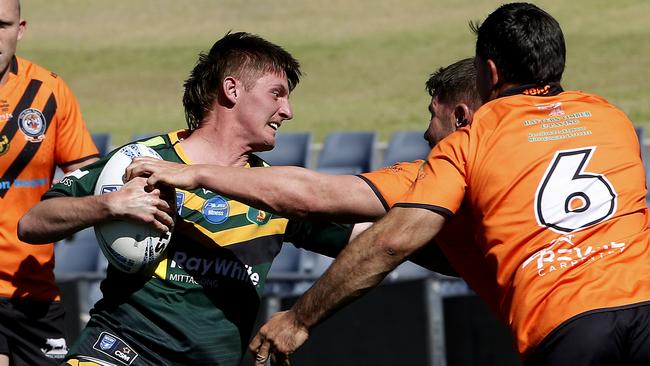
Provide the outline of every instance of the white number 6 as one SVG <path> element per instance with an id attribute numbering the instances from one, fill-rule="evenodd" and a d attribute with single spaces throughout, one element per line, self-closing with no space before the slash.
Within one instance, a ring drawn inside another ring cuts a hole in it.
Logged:
<path id="1" fill-rule="evenodd" d="M 615 213 L 617 206 L 617 195 L 612 185 L 603 175 L 585 172 L 584 169 L 592 157 L 596 147 L 587 147 L 574 150 L 563 150 L 556 153 L 536 191 L 534 208 L 537 221 L 540 226 L 549 228 L 560 233 L 572 232 L 601 222 L 611 217 Z"/>

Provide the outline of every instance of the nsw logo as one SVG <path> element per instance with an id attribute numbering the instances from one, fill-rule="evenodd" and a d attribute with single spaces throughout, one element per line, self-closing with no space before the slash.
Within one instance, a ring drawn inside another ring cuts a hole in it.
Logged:
<path id="1" fill-rule="evenodd" d="M 224 222 L 228 219 L 229 215 L 229 204 L 223 197 L 219 196 L 215 196 L 207 200 L 204 205 L 202 210 L 203 214 L 207 221 L 214 224 L 220 224 Z"/>
<path id="2" fill-rule="evenodd" d="M 185 194 L 182 192 L 176 192 L 176 206 L 178 215 L 181 215 L 183 205 L 185 197 Z"/>
<path id="3" fill-rule="evenodd" d="M 103 335 L 100 340 L 100 348 L 103 350 L 108 350 L 112 348 L 115 344 L 117 341 L 117 339 L 107 334 L 103 334 Z"/>
<path id="4" fill-rule="evenodd" d="M 123 186 L 121 185 L 105 185 L 101 187 L 101 194 L 103 194 L 115 192 L 119 190 Z"/>
<path id="5" fill-rule="evenodd" d="M 138 353 L 133 350 L 128 344 L 116 336 L 106 332 L 102 332 L 93 346 L 94 349 L 103 353 L 125 365 L 131 365 L 138 356 Z"/>

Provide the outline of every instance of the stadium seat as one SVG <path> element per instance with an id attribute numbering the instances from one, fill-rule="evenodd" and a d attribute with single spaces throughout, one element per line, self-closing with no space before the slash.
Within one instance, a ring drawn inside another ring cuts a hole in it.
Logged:
<path id="1" fill-rule="evenodd" d="M 88 313 L 94 304 L 101 296 L 99 289 L 99 282 L 105 277 L 107 262 L 98 246 L 94 232 L 94 228 L 90 227 L 77 232 L 69 238 L 55 243 L 55 267 L 54 271 L 57 282 L 62 290 L 62 301 L 76 301 L 72 308 L 79 311 L 79 324 L 83 326 L 88 319 Z M 75 290 L 70 291 L 71 287 Z"/>
<path id="2" fill-rule="evenodd" d="M 301 249 L 297 248 L 291 243 L 284 243 L 280 252 L 275 258 L 268 274 L 265 290 L 266 294 L 272 294 L 278 296 L 287 296 L 293 294 L 294 284 L 301 279 L 303 275 L 300 262 L 302 254 Z"/>
<path id="3" fill-rule="evenodd" d="M 356 174 L 372 170 L 373 166 L 373 158 L 376 142 L 376 132 L 332 132 L 326 138 L 318 159 L 317 170 L 323 172 L 333 174 Z"/>
<path id="4" fill-rule="evenodd" d="M 111 135 L 108 133 L 95 133 L 91 135 L 96 146 L 99 151 L 100 157 L 104 157 L 107 153 L 111 151 Z"/>
<path id="5" fill-rule="evenodd" d="M 423 137 L 423 133 L 419 131 L 396 131 L 391 137 L 384 155 L 383 166 L 390 166 L 398 162 L 407 162 L 419 159 L 425 159 L 430 151 L 430 148 L 427 141 Z"/>
<path id="6" fill-rule="evenodd" d="M 271 165 L 282 166 L 292 166 L 307 167 L 310 161 L 310 147 L 312 136 L 310 132 L 299 132 L 297 133 L 278 133 L 276 136 L 276 143 L 274 149 L 269 151 L 258 153 L 256 154 Z"/>
<path id="7" fill-rule="evenodd" d="M 92 227 L 81 230 L 70 237 L 55 244 L 55 267 L 54 272 L 57 277 L 66 277 L 82 273 L 96 272 L 98 261 L 97 259 L 101 252 L 97 243 L 94 232 Z"/>
<path id="8" fill-rule="evenodd" d="M 645 166 L 647 170 L 647 164 L 646 147 L 644 141 L 644 127 L 642 126 L 637 126 L 639 125 L 635 126 L 635 130 L 637 135 L 640 147 L 642 159 L 644 164 L 644 168 Z"/>

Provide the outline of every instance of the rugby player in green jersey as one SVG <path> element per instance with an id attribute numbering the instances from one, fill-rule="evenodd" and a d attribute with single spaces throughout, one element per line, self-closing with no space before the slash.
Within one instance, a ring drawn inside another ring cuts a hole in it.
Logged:
<path id="1" fill-rule="evenodd" d="M 290 217 L 305 219 L 320 218 L 351 221 L 374 220 L 380 217 L 405 193 L 416 178 L 422 161 L 403 163 L 358 176 L 346 175 L 331 175 L 296 167 L 273 167 L 261 169 L 246 169 L 205 165 L 183 165 L 147 158 L 137 158 L 127 169 L 127 178 L 146 176 L 150 184 L 166 184 L 187 189 L 205 187 L 237 199 L 248 204 Z M 426 82 L 426 89 L 431 97 L 429 106 L 430 120 L 424 137 L 432 147 L 449 134 L 471 122 L 474 111 L 480 107 L 481 100 L 475 86 L 476 70 L 471 57 L 456 62 L 433 73 Z M 476 263 L 483 255 L 469 246 L 474 242 L 473 232 L 467 230 L 469 217 L 468 212 L 463 212 L 450 222 L 436 239 L 436 245 L 428 245 L 411 260 L 430 269 L 447 274 L 451 269 L 442 254 L 437 251 L 439 245 L 444 255 L 456 255 L 445 248 L 463 246 L 463 260 L 469 263 Z M 251 350 L 258 355 L 258 364 L 264 364 L 268 350 L 260 346 L 259 339 L 267 336 L 263 328 L 257 336 L 258 343 L 251 343 Z M 475 283 L 487 280 L 489 276 L 476 266 L 473 276 Z M 235 183 L 239 181 L 251 182 L 245 185 Z M 480 294 L 489 299 L 491 294 Z"/>
<path id="2" fill-rule="evenodd" d="M 166 257 L 149 273 L 129 275 L 109 266 L 106 280 L 102 284 L 103 297 L 91 312 L 91 318 L 80 337 L 70 349 L 66 362 L 71 365 L 115 364 L 140 365 L 203 364 L 238 365 L 251 334 L 269 268 L 284 241 L 334 257 L 351 237 L 352 226 L 319 221 L 314 223 L 291 220 L 247 205 L 205 189 L 178 189 L 175 194 L 163 186 L 146 191 L 146 178 L 131 179 L 119 191 L 93 196 L 96 181 L 107 158 L 63 179 L 21 221 L 20 232 L 29 242 L 37 243 L 60 239 L 80 229 L 111 219 L 129 219 L 148 223 L 165 232 L 173 225 L 172 216 L 178 215 Z M 208 164 L 237 167 L 262 167 L 267 165 L 252 152 L 273 149 L 276 131 L 284 121 L 294 117 L 288 96 L 300 79 L 299 63 L 282 48 L 249 33 L 231 33 L 217 41 L 207 54 L 202 54 L 185 85 L 184 103 L 189 129 L 145 139 L 141 142 L 157 151 L 165 161 L 183 164 Z M 240 181 L 241 186 L 252 182 Z"/>
<path id="3" fill-rule="evenodd" d="M 130 275 L 110 266 L 102 286 L 103 298 L 95 305 L 89 322 L 67 355 L 66 362 L 71 365 L 202 365 L 206 364 L 237 365 L 250 338 L 269 268 L 284 241 L 325 254 L 334 255 L 348 242 L 352 229 L 350 225 L 293 221 L 246 205 L 205 189 L 183 190 L 157 189 L 145 190 L 146 178 L 135 179 L 126 183 L 120 191 L 93 196 L 96 181 L 109 156 L 64 178 L 47 192 L 41 202 L 21 219 L 19 231 L 31 243 L 43 243 L 61 239 L 83 228 L 111 219 L 128 219 L 148 223 L 164 232 L 174 225 L 172 217 L 177 216 L 170 245 L 165 257 L 149 272 Z M 216 42 L 208 53 L 202 54 L 185 84 L 184 104 L 189 128 L 141 141 L 159 153 L 165 160 L 185 164 L 212 164 L 243 167 L 260 167 L 266 164 L 252 152 L 268 150 L 274 147 L 276 131 L 284 121 L 294 117 L 288 97 L 301 76 L 298 62 L 284 49 L 257 36 L 246 33 L 231 33 Z"/>

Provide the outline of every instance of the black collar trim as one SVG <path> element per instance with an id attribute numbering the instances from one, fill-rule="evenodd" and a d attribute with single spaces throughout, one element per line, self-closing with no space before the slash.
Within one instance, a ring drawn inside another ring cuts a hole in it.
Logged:
<path id="1" fill-rule="evenodd" d="M 11 61 L 9 71 L 17 75 L 18 73 L 18 64 L 17 59 L 14 55 Z"/>
<path id="2" fill-rule="evenodd" d="M 564 91 L 559 83 L 550 83 L 545 85 L 535 84 L 529 84 L 521 85 L 511 88 L 500 93 L 498 97 L 503 97 L 522 94 L 532 96 L 540 96 L 545 97 L 554 96 Z"/>

